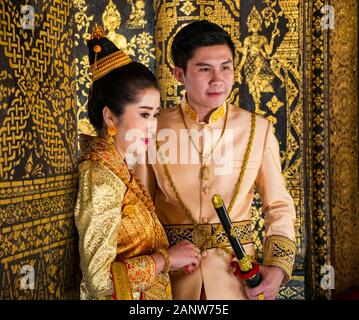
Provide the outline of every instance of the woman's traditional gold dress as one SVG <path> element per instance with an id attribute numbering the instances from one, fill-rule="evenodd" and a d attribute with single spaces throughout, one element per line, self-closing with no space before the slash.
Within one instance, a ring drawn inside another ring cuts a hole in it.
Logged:
<path id="1" fill-rule="evenodd" d="M 171 290 L 168 273 L 161 273 L 156 276 L 155 264 L 150 255 L 162 248 L 168 248 L 168 243 L 164 230 L 157 217 L 151 200 L 140 181 L 128 168 L 114 146 L 104 139 L 97 137 L 81 135 L 80 140 L 81 155 L 79 163 L 79 187 L 75 211 L 75 221 L 79 236 L 80 263 L 82 272 L 81 293 L 81 299 L 171 299 Z"/>

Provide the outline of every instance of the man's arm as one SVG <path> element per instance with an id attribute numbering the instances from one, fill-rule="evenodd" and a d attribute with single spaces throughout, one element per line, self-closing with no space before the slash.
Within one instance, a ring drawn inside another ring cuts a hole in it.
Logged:
<path id="1" fill-rule="evenodd" d="M 250 298 L 256 297 L 260 293 L 264 293 L 265 299 L 270 299 L 275 298 L 281 284 L 286 282 L 290 279 L 294 262 L 296 249 L 295 240 L 295 231 L 294 227 L 296 216 L 293 200 L 286 188 L 286 184 L 281 171 L 279 144 L 273 132 L 273 125 L 269 121 L 265 141 L 262 162 L 255 183 L 261 198 L 265 220 L 266 232 L 263 254 L 263 266 L 261 270 L 263 281 L 257 288 L 246 290 Z"/>

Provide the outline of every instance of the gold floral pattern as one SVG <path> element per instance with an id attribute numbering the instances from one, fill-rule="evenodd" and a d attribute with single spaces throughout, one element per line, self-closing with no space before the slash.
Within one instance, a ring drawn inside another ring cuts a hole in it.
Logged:
<path id="1" fill-rule="evenodd" d="M 192 14 L 196 9 L 191 2 L 192 1 L 186 0 L 188 1 L 185 1 L 180 9 L 180 11 L 184 13 L 184 14 L 188 16 Z"/>
<path id="2" fill-rule="evenodd" d="M 75 214 L 75 219 L 80 238 L 81 268 L 83 272 L 83 279 L 81 288 L 83 299 L 100 299 L 113 297 L 114 289 L 110 271 L 113 263 L 124 262 L 127 272 L 127 278 L 131 287 L 131 295 L 135 299 L 146 297 L 146 292 L 155 298 L 153 291 L 158 293 L 157 299 L 171 298 L 165 294 L 165 288 L 161 291 L 156 285 L 155 265 L 150 255 L 155 252 L 157 248 L 168 248 L 168 242 L 164 231 L 156 216 L 152 202 L 139 179 L 129 170 L 114 146 L 105 139 L 91 136 L 81 135 L 80 142 L 82 153 L 80 159 L 80 183 Z M 115 288 L 119 286 L 117 282 L 124 277 L 119 268 L 112 268 L 113 277 L 116 277 Z M 115 292 L 115 297 L 123 297 L 123 292 Z"/>
<path id="3" fill-rule="evenodd" d="M 146 291 L 153 285 L 155 278 L 155 264 L 152 258 L 148 256 L 142 256 L 140 257 L 136 257 L 125 261 L 125 265 L 127 270 L 129 282 L 132 290 L 136 292 L 142 292 Z"/>
<path id="4" fill-rule="evenodd" d="M 211 117 L 210 115 L 209 123 L 216 123 L 220 120 L 223 119 L 226 113 L 226 106 L 225 108 L 226 103 L 224 103 L 212 112 Z M 184 114 L 192 120 L 194 121 L 198 121 L 198 116 L 196 111 L 191 107 L 187 101 L 186 99 L 184 105 L 183 103 L 183 108 Z"/>

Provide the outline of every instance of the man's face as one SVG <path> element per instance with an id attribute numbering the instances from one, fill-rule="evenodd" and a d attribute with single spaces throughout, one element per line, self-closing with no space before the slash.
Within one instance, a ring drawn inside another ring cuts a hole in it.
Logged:
<path id="1" fill-rule="evenodd" d="M 188 60 L 185 74 L 183 69 L 176 67 L 174 71 L 176 79 L 184 84 L 187 94 L 187 98 L 190 105 L 197 110 L 202 109 L 212 110 L 220 106 L 227 98 L 231 92 L 234 78 L 233 57 L 231 50 L 226 44 L 205 47 L 201 47 L 196 50 L 192 58 Z"/>

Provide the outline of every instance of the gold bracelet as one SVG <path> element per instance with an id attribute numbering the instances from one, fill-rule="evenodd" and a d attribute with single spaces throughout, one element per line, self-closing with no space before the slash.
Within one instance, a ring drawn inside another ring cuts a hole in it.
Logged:
<path id="1" fill-rule="evenodd" d="M 265 300 L 265 297 L 263 293 L 261 293 L 257 295 L 257 300 Z"/>
<path id="2" fill-rule="evenodd" d="M 162 254 L 165 260 L 165 264 L 164 269 L 162 272 L 164 273 L 168 273 L 170 270 L 170 261 L 169 257 L 168 250 L 164 248 L 161 248 L 157 251 Z"/>

